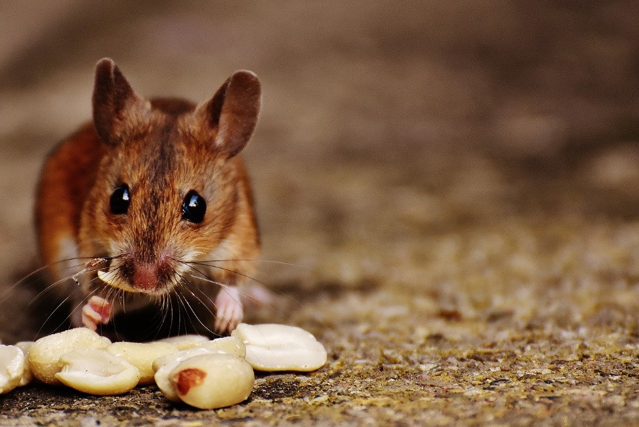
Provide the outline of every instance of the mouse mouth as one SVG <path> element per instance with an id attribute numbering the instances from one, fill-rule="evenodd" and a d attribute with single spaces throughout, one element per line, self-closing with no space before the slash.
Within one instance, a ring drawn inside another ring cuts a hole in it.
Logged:
<path id="1" fill-rule="evenodd" d="M 176 282 L 176 272 L 171 264 L 166 260 L 161 260 L 153 262 L 143 262 L 139 260 L 135 260 L 133 256 L 124 256 L 115 262 L 115 258 L 94 258 L 87 265 L 91 264 L 91 270 L 95 271 L 99 280 L 110 287 L 131 293 L 145 294 L 150 295 L 161 295 L 170 292 Z"/>
<path id="2" fill-rule="evenodd" d="M 128 292 L 139 293 L 143 293 L 144 291 L 140 289 L 135 288 L 131 286 L 124 280 L 120 276 L 117 272 L 111 271 L 107 271 L 107 272 L 98 269 L 97 274 L 98 278 L 103 282 L 112 287 L 123 290 Z"/>
<path id="3" fill-rule="evenodd" d="M 133 292 L 138 293 L 142 291 L 129 285 L 121 276 L 118 272 L 111 269 L 112 265 L 112 258 L 104 256 L 98 256 L 93 258 L 85 264 L 85 268 L 84 271 L 95 271 L 99 280 L 108 285 L 115 288 L 124 290 L 128 292 Z"/>

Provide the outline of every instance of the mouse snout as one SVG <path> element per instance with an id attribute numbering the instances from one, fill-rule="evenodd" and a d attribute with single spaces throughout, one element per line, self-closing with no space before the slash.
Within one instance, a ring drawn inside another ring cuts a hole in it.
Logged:
<path id="1" fill-rule="evenodd" d="M 141 263 L 135 266 L 133 278 L 133 285 L 134 287 L 144 291 L 151 291 L 156 289 L 158 285 L 158 269 L 157 265 L 148 263 Z"/>
<path id="2" fill-rule="evenodd" d="M 128 254 L 120 258 L 116 265 L 111 266 L 111 270 L 117 272 L 117 276 L 126 286 L 115 286 L 132 292 L 139 292 L 151 294 L 162 294 L 171 290 L 176 282 L 175 275 L 175 271 L 170 257 L 165 254 L 158 258 L 152 254 L 143 257 L 138 254 Z"/>

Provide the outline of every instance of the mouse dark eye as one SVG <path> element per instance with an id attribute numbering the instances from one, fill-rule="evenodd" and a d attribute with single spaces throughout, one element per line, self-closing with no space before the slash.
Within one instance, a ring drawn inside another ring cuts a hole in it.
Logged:
<path id="1" fill-rule="evenodd" d="M 186 220 L 193 223 L 199 223 L 203 221 L 205 215 L 206 209 L 206 203 L 203 197 L 201 197 L 196 191 L 190 190 L 184 199 L 182 207 L 182 219 Z"/>
<path id="2" fill-rule="evenodd" d="M 119 215 L 127 213 L 130 203 L 130 195 L 128 186 L 124 184 L 115 188 L 110 198 L 110 209 L 111 213 L 115 215 Z"/>

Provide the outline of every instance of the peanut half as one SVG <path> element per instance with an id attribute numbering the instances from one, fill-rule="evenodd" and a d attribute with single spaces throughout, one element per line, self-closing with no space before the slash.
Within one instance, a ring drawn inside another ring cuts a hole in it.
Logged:
<path id="1" fill-rule="evenodd" d="M 161 342 L 156 342 L 145 343 L 123 342 L 117 342 L 110 345 L 106 348 L 108 352 L 125 360 L 139 369 L 140 373 L 140 377 L 139 384 L 144 385 L 153 383 L 154 379 L 153 361 L 162 356 L 169 354 L 175 353 L 179 350 L 175 346 L 166 342 Z"/>
<path id="2" fill-rule="evenodd" d="M 170 374 L 178 364 L 192 357 L 207 354 L 220 353 L 233 355 L 239 357 L 243 357 L 245 353 L 245 346 L 240 340 L 234 337 L 225 337 L 212 340 L 199 344 L 195 347 L 175 353 L 170 354 L 160 357 L 153 361 L 153 368 L 155 372 L 154 380 L 167 399 L 176 402 L 180 401 L 177 392 L 169 379 Z"/>
<path id="3" fill-rule="evenodd" d="M 233 355 L 244 358 L 246 354 L 246 348 L 244 344 L 240 339 L 236 337 L 231 336 L 229 337 L 219 338 L 202 343 L 193 348 L 204 348 L 211 351 L 215 353 L 224 353 Z"/>
<path id="4" fill-rule="evenodd" d="M 248 325 L 241 322 L 231 335 L 241 339 L 246 347 L 246 359 L 256 371 L 299 371 L 306 372 L 318 369 L 324 365 L 327 359 L 327 353 L 322 344 L 318 342 L 312 334 L 300 328 L 286 325 L 272 324 Z"/>
<path id="5" fill-rule="evenodd" d="M 174 368 L 184 361 L 192 357 L 207 354 L 213 353 L 212 351 L 204 348 L 192 348 L 190 349 L 162 356 L 157 359 L 153 362 L 153 367 L 155 371 L 154 377 L 156 384 L 166 398 L 174 402 L 179 402 L 180 399 L 175 389 L 174 385 L 170 382 L 169 377 Z"/>
<path id="6" fill-rule="evenodd" d="M 180 351 L 189 349 L 201 344 L 208 342 L 209 338 L 205 336 L 193 334 L 189 334 L 185 335 L 177 336 L 161 339 L 156 342 L 163 342 L 171 344 L 175 346 Z"/>
<path id="7" fill-rule="evenodd" d="M 25 367 L 25 358 L 24 353 L 18 346 L 4 345 L 0 345 L 0 394 L 4 394 L 7 393 L 20 385 Z"/>
<path id="8" fill-rule="evenodd" d="M 202 409 L 211 409 L 225 407 L 239 403 L 247 399 L 252 390 L 254 382 L 254 373 L 252 367 L 242 358 L 228 354 L 212 353 L 191 357 L 180 363 L 170 374 L 169 379 L 181 400 L 189 405 Z"/>
<path id="9" fill-rule="evenodd" d="M 33 379 L 33 375 L 29 366 L 28 356 L 33 343 L 32 341 L 22 341 L 14 344 L 22 350 L 25 356 L 24 361 L 25 366 L 23 372 L 22 378 L 21 378 L 19 386 L 24 386 L 30 383 Z"/>
<path id="10" fill-rule="evenodd" d="M 56 379 L 68 386 L 85 393 L 97 395 L 114 395 L 126 393 L 135 387 L 138 383 L 140 376 L 139 370 L 129 362 L 104 350 L 92 349 L 80 349 L 65 353 L 59 360 L 63 367 L 61 371 L 55 374 Z"/>
<path id="11" fill-rule="evenodd" d="M 73 350 L 82 349 L 103 349 L 107 347 L 111 344 L 110 340 L 87 328 L 77 328 L 50 335 L 37 340 L 31 347 L 28 358 L 30 368 L 35 378 L 48 384 L 55 385 L 59 385 L 60 381 L 56 378 L 55 374 L 61 370 L 60 357 L 65 354 Z"/>

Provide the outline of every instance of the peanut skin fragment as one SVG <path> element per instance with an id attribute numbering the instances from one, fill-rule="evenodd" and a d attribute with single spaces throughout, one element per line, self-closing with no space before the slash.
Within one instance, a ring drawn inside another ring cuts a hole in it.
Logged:
<path id="1" fill-rule="evenodd" d="M 180 396 L 188 393 L 192 387 L 196 387 L 202 384 L 207 375 L 203 370 L 195 368 L 181 370 L 177 375 L 176 380 L 176 387 Z"/>

